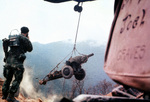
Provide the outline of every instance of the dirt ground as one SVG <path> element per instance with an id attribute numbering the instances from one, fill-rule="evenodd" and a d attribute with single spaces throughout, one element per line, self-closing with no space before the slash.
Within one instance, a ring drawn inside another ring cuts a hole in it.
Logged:
<path id="1" fill-rule="evenodd" d="M 19 102 L 44 102 L 40 99 L 35 99 L 25 98 L 22 94 L 18 94 L 20 95 L 16 98 Z M 2 86 L 4 81 L 0 78 L 0 102 L 8 102 L 6 100 L 2 100 Z"/>

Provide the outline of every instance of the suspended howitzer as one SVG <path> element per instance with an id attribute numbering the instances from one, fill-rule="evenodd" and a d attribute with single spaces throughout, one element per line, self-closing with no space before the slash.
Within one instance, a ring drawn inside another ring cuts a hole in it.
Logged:
<path id="1" fill-rule="evenodd" d="M 85 72 L 83 68 L 81 66 L 82 63 L 86 63 L 89 57 L 93 56 L 94 55 L 92 52 L 92 54 L 80 56 L 78 56 L 71 58 L 67 61 L 66 62 L 65 64 L 60 71 L 54 71 L 53 73 L 51 72 L 41 80 L 39 80 L 39 84 L 42 85 L 42 84 L 45 85 L 47 81 L 49 81 L 61 78 L 69 79 L 74 75 L 77 80 L 83 80 L 85 76 Z"/>

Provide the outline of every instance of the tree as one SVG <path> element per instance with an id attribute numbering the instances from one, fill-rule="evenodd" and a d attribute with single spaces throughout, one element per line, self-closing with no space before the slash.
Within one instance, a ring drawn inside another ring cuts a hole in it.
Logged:
<path id="1" fill-rule="evenodd" d="M 109 93 L 110 91 L 111 93 L 111 91 L 114 87 L 113 83 L 108 81 L 107 82 L 105 78 L 104 80 L 101 81 L 96 85 L 92 87 L 91 86 L 87 89 L 86 89 L 85 93 L 86 92 L 85 94 L 90 94 L 97 95 L 101 94 L 99 95 L 105 95 Z"/>
<path id="2" fill-rule="evenodd" d="M 84 80 L 80 81 L 75 79 L 74 78 L 71 91 L 70 98 L 72 99 L 78 95 L 83 93 L 84 87 Z"/>
<path id="3" fill-rule="evenodd" d="M 101 94 L 105 95 L 109 93 L 109 91 L 110 93 L 113 88 L 114 88 L 113 83 L 112 83 L 108 81 L 107 82 L 105 78 L 104 80 L 100 81 L 97 86 L 96 86 L 98 90 L 99 90 Z"/>

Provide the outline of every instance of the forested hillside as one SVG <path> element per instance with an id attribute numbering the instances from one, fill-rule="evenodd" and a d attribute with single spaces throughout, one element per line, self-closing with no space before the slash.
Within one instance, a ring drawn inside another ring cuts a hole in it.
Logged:
<path id="1" fill-rule="evenodd" d="M 46 89 L 53 87 L 54 91 L 54 92 L 58 92 L 62 91 L 62 87 L 63 79 L 60 79 L 48 82 L 44 87 L 44 85 L 40 86 L 38 83 L 38 80 L 41 79 L 47 75 L 58 63 L 62 61 L 57 70 L 61 70 L 61 68 L 64 64 L 66 60 L 67 60 L 71 57 L 71 53 L 69 56 L 68 54 L 73 50 L 73 46 L 74 46 L 72 43 L 60 41 L 61 42 L 57 42 L 46 44 L 41 44 L 37 42 L 33 42 L 33 51 L 30 53 L 26 53 L 27 57 L 26 61 L 25 62 L 25 68 L 31 70 L 30 74 L 33 82 L 36 87 L 38 87 L 37 90 L 40 89 L 47 92 L 50 91 Z M 83 70 L 84 68 L 86 72 L 86 76 L 84 82 L 84 86 L 86 87 L 93 86 L 100 82 L 100 81 L 105 79 L 109 81 L 111 81 L 108 76 L 107 76 L 103 70 L 104 59 L 105 47 L 104 45 L 98 46 L 94 45 L 94 42 L 92 41 L 87 41 L 83 42 L 77 43 L 76 47 L 78 51 L 78 52 L 73 53 L 73 56 L 77 56 L 81 54 L 77 53 L 79 52 L 82 54 L 87 54 L 94 53 L 94 56 L 90 57 L 87 62 L 88 63 L 83 64 Z M 4 54 L 2 48 L 2 41 L 0 41 L 0 65 L 1 71 L 0 76 L 2 77 L 3 61 Z M 72 84 L 72 80 L 70 79 L 68 79 L 65 84 L 65 87 L 71 88 Z M 66 58 L 66 59 L 63 58 L 67 57 Z"/>

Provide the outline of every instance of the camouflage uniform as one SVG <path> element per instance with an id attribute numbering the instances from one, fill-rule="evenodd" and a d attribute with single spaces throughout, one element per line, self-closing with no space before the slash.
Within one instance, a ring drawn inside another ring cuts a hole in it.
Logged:
<path id="1" fill-rule="evenodd" d="M 8 51 L 8 56 L 6 60 L 6 64 L 4 66 L 4 70 L 3 74 L 6 79 L 3 85 L 2 90 L 3 95 L 6 96 L 8 95 L 8 93 L 12 94 L 16 93 L 18 89 L 23 77 L 24 69 L 23 63 L 26 57 L 25 54 L 27 51 L 30 52 L 31 52 L 33 48 L 31 43 L 28 38 L 27 38 L 22 35 L 18 35 L 18 39 L 19 39 L 20 46 L 11 46 L 9 52 Z M 10 84 L 14 75 L 15 78 L 12 83 L 12 85 L 10 88 Z"/>

